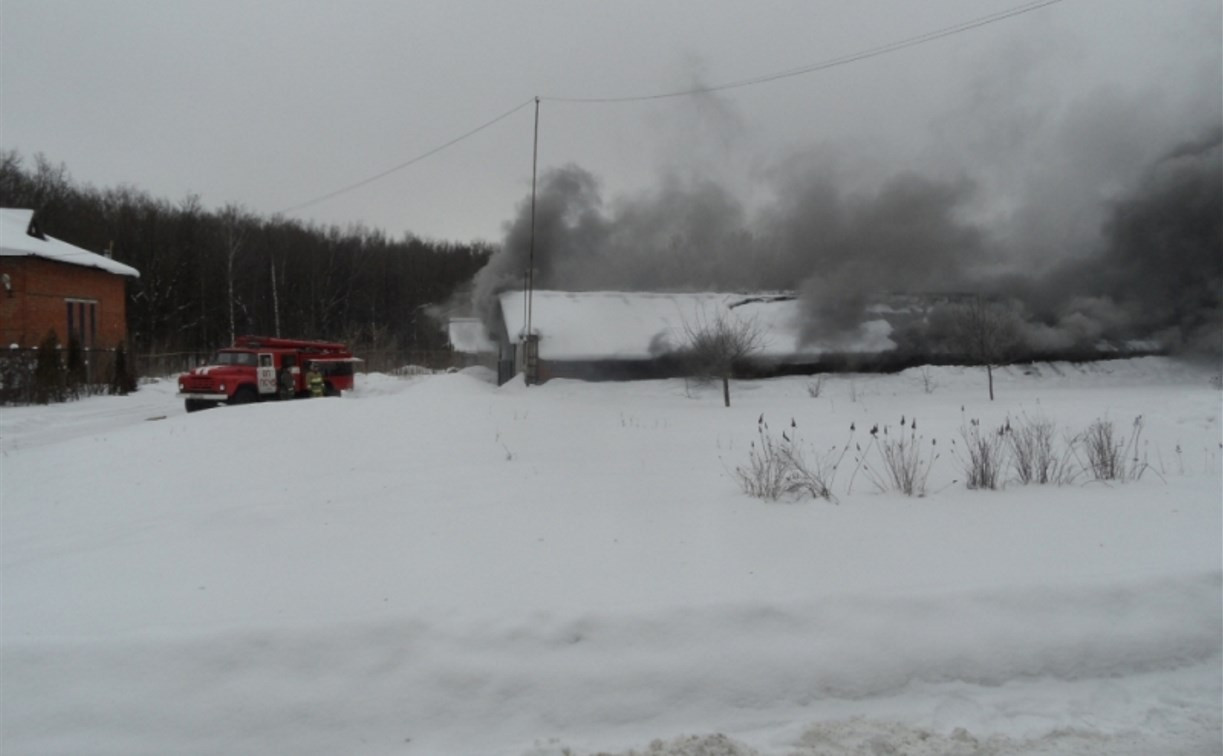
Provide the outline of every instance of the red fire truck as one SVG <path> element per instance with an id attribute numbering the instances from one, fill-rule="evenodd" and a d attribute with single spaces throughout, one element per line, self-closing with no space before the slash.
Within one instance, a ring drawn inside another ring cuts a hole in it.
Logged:
<path id="1" fill-rule="evenodd" d="M 355 363 L 359 361 L 343 343 L 254 336 L 243 336 L 236 339 L 233 346 L 219 350 L 206 364 L 178 377 L 179 396 L 184 398 L 186 410 L 192 412 L 221 404 L 242 404 L 265 400 L 309 397 L 311 393 L 307 380 L 307 373 L 312 363 L 322 375 L 325 395 L 336 396 L 353 388 Z"/>

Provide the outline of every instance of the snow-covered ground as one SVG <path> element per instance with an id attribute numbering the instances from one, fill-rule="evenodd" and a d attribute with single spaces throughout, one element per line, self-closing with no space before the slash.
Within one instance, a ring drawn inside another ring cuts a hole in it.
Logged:
<path id="1" fill-rule="evenodd" d="M 400 379 L 370 374 L 346 397 L 184 413 L 169 381 L 148 384 L 132 396 L 0 410 L 0 665 L 0 749 L 3 753 L 586 754 L 1220 754 L 1223 638 L 1220 397 L 1209 369 L 1148 357 L 1086 366 L 1048 365 L 1000 371 L 997 402 L 988 403 L 980 370 L 943 368 L 887 376 L 839 376 L 799 378 L 734 383 L 732 409 L 721 408 L 720 388 L 673 381 L 494 386 L 479 372 Z M 1107 417 L 1126 435 L 1142 415 L 1141 454 L 1152 467 L 1137 481 L 968 491 L 950 446 L 966 419 L 992 426 L 1023 415 L 1053 418 L 1064 435 Z M 778 431 L 796 420 L 803 441 L 819 449 L 867 442 L 869 425 L 896 427 L 903 414 L 940 452 L 924 499 L 879 492 L 845 461 L 833 486 L 839 501 L 763 502 L 741 494 L 732 471 L 747 459 L 761 413 Z"/>

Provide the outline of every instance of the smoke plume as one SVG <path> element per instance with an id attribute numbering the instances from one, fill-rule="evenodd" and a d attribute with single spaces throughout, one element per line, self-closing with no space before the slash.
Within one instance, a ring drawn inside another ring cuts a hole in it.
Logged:
<path id="1" fill-rule="evenodd" d="M 1104 219 L 1089 243 L 1078 230 L 1064 236 L 1072 245 L 1055 265 L 1024 259 L 1024 235 L 994 228 L 981 218 L 979 188 L 968 173 L 924 175 L 910 169 L 870 182 L 828 161 L 811 160 L 772 174 L 771 202 L 749 209 L 728 189 L 710 180 L 668 174 L 650 191 L 606 202 L 597 178 L 574 164 L 542 174 L 535 209 L 535 287 L 566 290 L 741 291 L 790 290 L 799 292 L 806 340 L 834 345 L 853 335 L 866 317 L 865 308 L 895 294 L 976 293 L 1007 302 L 1022 318 L 1022 333 L 1029 349 L 1047 354 L 1089 348 L 1103 341 L 1155 339 L 1165 348 L 1203 350 L 1217 355 L 1223 348 L 1223 128 L 1215 125 L 1200 137 L 1169 147 L 1137 180 L 1094 211 Z M 486 321 L 493 316 L 496 293 L 522 287 L 531 255 L 531 204 L 528 196 L 507 228 L 502 248 L 477 276 L 473 299 Z M 1033 228 L 1033 245 L 1045 250 L 1058 233 L 1057 218 Z M 938 334 L 910 332 L 904 336 L 926 344 Z"/>
<path id="2" fill-rule="evenodd" d="M 1204 137 L 1173 147 L 1143 174 L 1139 182 L 1107 208 L 1099 248 L 1085 258 L 1059 266 L 1046 275 L 1015 286 L 1035 318 L 1028 337 L 1034 347 L 1054 349 L 1085 345 L 1100 339 L 1155 339 L 1163 348 L 1220 354 L 1223 348 L 1223 128 L 1215 126 Z"/>

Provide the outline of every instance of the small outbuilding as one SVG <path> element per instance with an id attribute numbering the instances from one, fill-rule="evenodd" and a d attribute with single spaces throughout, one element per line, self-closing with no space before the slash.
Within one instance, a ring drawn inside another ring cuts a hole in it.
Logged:
<path id="1" fill-rule="evenodd" d="M 84 349 L 111 349 L 127 339 L 125 282 L 140 277 L 137 270 L 103 255 L 70 244 L 46 235 L 39 226 L 33 210 L 0 208 L 0 346 L 25 348 L 37 346 L 52 329 L 64 344 L 74 335 Z"/>

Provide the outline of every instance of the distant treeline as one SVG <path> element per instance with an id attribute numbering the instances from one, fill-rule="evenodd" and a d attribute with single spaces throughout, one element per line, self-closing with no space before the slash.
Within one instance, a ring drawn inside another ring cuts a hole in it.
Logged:
<path id="1" fill-rule="evenodd" d="M 74 182 L 63 164 L 55 165 L 39 154 L 29 166 L 16 151 L 0 151 L 0 206 L 34 209 L 43 232 L 93 252 L 106 253 L 140 271 L 140 279 L 128 283 L 129 348 L 138 352 L 209 351 L 244 333 L 344 340 L 356 346 L 412 352 L 442 349 L 446 342 L 444 328 L 427 313 L 429 305 L 442 304 L 473 277 L 494 251 L 490 245 L 429 241 L 407 236 L 397 241 L 367 226 L 327 227 L 281 218 L 264 219 L 232 204 L 214 212 L 205 209 L 196 195 L 174 203 L 130 187 L 100 189 Z"/>

